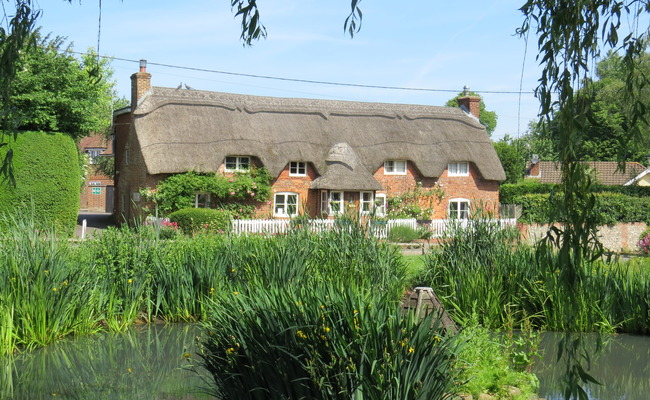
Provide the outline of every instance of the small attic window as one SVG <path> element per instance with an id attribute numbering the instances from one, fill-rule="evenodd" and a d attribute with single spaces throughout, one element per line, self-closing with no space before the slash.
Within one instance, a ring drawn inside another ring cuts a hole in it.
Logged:
<path id="1" fill-rule="evenodd" d="M 469 163 L 467 162 L 454 162 L 448 164 L 448 176 L 452 177 L 457 176 L 469 176 Z"/>
<path id="2" fill-rule="evenodd" d="M 250 157 L 246 156 L 227 156 L 225 159 L 225 172 L 238 172 L 249 171 L 250 167 Z"/>
<path id="3" fill-rule="evenodd" d="M 406 164 L 407 164 L 405 160 L 388 160 L 384 162 L 384 173 L 387 175 L 406 175 Z"/>
<path id="4" fill-rule="evenodd" d="M 290 161 L 289 175 L 292 176 L 306 176 L 307 172 L 307 167 L 306 162 L 300 161 L 292 161 L 291 163 Z"/>

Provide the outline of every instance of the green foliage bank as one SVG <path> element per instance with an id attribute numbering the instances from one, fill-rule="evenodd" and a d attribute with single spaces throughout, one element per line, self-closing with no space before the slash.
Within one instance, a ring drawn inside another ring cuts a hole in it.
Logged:
<path id="1" fill-rule="evenodd" d="M 51 134 L 40 132 L 24 132 L 9 141 L 8 145 L 0 149 L 0 157 L 4 157 L 10 149 L 13 153 L 15 187 L 9 179 L 0 179 L 0 214 L 13 214 L 19 205 L 25 205 L 34 209 L 37 228 L 43 229 L 54 225 L 56 232 L 65 235 L 71 235 L 75 228 L 80 196 L 80 176 L 79 157 L 74 141 L 69 136 L 62 134 Z"/>

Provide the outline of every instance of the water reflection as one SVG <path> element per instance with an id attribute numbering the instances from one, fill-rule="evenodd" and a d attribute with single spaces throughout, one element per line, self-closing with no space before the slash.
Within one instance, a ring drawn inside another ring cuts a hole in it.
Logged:
<path id="1" fill-rule="evenodd" d="M 646 400 L 650 398 L 650 336 L 622 335 L 605 337 L 603 348 L 597 352 L 595 335 L 586 335 L 592 359 L 590 374 L 603 385 L 588 385 L 586 390 L 589 395 L 590 400 Z M 557 344 L 563 335 L 552 333 L 546 333 L 540 346 L 544 353 L 544 359 L 537 364 L 534 371 L 540 379 L 540 397 L 544 397 L 549 400 L 563 400 L 562 391 L 562 380 L 563 368 L 556 363 Z"/>
<path id="2" fill-rule="evenodd" d="M 197 374 L 189 370 L 187 355 L 195 356 L 195 338 L 198 333 L 197 328 L 189 325 L 153 325 L 133 328 L 124 334 L 103 334 L 72 339 L 31 352 L 19 354 L 11 360 L 0 357 L 0 398 L 5 399 L 120 399 L 185 400 L 210 398 L 198 391 L 205 385 Z"/>

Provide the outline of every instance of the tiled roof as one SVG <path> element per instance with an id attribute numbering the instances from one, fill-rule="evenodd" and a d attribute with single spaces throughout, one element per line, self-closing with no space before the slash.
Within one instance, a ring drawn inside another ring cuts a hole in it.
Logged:
<path id="1" fill-rule="evenodd" d="M 618 170 L 618 162 L 591 161 L 592 162 L 584 162 L 594 171 L 598 183 L 605 185 L 622 185 L 634 178 L 647 168 L 636 162 L 625 162 L 625 171 Z M 560 162 L 540 161 L 537 166 L 529 164 L 526 177 L 537 179 L 542 183 L 560 183 L 561 179 Z"/>
<path id="2" fill-rule="evenodd" d="M 78 146 L 82 151 L 89 148 L 102 148 L 106 149 L 101 154 L 113 154 L 112 147 L 112 141 L 107 139 L 104 135 L 98 134 L 90 136 L 84 137 L 79 141 Z"/>

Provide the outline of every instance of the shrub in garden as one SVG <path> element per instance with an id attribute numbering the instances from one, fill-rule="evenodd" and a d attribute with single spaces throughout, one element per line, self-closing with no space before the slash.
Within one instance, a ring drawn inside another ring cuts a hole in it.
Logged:
<path id="1" fill-rule="evenodd" d="M 408 243 L 420 238 L 420 233 L 416 230 L 408 226 L 400 225 L 395 225 L 390 231 L 388 235 L 388 239 L 392 242 L 403 243 Z"/>
<path id="2" fill-rule="evenodd" d="M 169 221 L 177 223 L 179 228 L 186 234 L 192 235 L 202 232 L 211 233 L 226 232 L 230 230 L 231 216 L 228 211 L 200 208 L 186 208 L 169 214 Z"/>

